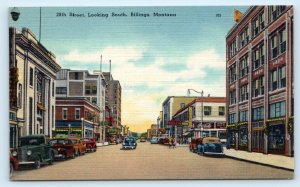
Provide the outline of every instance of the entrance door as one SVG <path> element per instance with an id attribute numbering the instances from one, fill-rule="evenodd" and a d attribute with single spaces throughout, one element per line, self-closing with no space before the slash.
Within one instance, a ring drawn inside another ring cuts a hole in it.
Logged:
<path id="1" fill-rule="evenodd" d="M 255 129 L 253 130 L 252 141 L 252 148 L 254 152 L 263 152 L 264 148 L 264 134 L 262 129 Z"/>

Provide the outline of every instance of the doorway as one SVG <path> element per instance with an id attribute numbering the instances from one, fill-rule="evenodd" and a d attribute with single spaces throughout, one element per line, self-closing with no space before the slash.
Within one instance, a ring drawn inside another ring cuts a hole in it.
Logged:
<path id="1" fill-rule="evenodd" d="M 252 140 L 252 151 L 255 152 L 263 152 L 264 150 L 264 133 L 262 129 L 253 129 Z"/>

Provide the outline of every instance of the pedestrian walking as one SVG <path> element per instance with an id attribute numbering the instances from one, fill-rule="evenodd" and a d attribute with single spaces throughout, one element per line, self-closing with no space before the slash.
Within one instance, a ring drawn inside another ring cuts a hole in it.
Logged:
<path id="1" fill-rule="evenodd" d="M 173 138 L 172 145 L 174 150 L 175 147 L 176 149 L 176 145 L 177 143 L 176 138 Z"/>
<path id="2" fill-rule="evenodd" d="M 171 136 L 169 139 L 169 148 L 173 147 L 172 146 L 173 138 Z"/>

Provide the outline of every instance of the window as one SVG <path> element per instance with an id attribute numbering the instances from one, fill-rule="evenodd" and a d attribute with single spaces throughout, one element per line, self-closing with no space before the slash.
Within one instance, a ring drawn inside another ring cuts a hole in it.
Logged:
<path id="1" fill-rule="evenodd" d="M 275 90 L 281 88 L 285 88 L 286 86 L 286 66 L 282 66 L 284 67 L 277 68 L 271 72 L 271 79 L 270 90 L 274 91 Z"/>
<path id="2" fill-rule="evenodd" d="M 284 67 L 279 68 L 279 76 L 280 88 L 282 88 L 286 87 L 286 66 L 282 66 Z"/>
<path id="3" fill-rule="evenodd" d="M 277 39 L 277 35 L 273 35 L 275 36 L 271 37 L 271 58 L 273 58 L 277 57 L 278 53 L 278 48 Z"/>
<path id="4" fill-rule="evenodd" d="M 229 67 L 229 83 L 234 83 L 232 82 L 236 81 L 236 64 L 235 63 L 233 64 Z"/>
<path id="5" fill-rule="evenodd" d="M 52 83 L 52 97 L 54 97 L 55 89 L 55 85 L 53 81 Z"/>
<path id="6" fill-rule="evenodd" d="M 91 95 L 91 86 L 85 86 L 85 94 L 89 95 L 90 93 Z"/>
<path id="7" fill-rule="evenodd" d="M 96 97 L 92 97 L 92 102 L 93 104 L 97 104 L 97 98 Z"/>
<path id="8" fill-rule="evenodd" d="M 240 32 L 239 39 L 240 43 L 238 44 L 240 44 L 240 48 L 244 47 L 249 41 L 249 30 L 247 26 L 241 33 Z"/>
<path id="9" fill-rule="evenodd" d="M 51 112 L 52 116 L 52 128 L 56 127 L 55 126 L 54 123 L 55 125 L 54 114 L 55 116 L 54 110 L 54 106 L 51 107 L 52 113 Z"/>
<path id="10" fill-rule="evenodd" d="M 67 94 L 67 88 L 65 87 L 56 87 L 56 94 Z"/>
<path id="11" fill-rule="evenodd" d="M 224 116 L 225 114 L 225 107 L 223 106 L 219 106 L 219 116 Z"/>
<path id="12" fill-rule="evenodd" d="M 19 83 L 18 86 L 18 97 L 17 104 L 18 108 L 22 108 L 22 84 Z"/>
<path id="13" fill-rule="evenodd" d="M 239 113 L 239 121 L 242 122 L 247 122 L 248 120 L 248 111 L 242 111 L 240 112 Z"/>
<path id="14" fill-rule="evenodd" d="M 246 100 L 248 100 L 248 85 L 248 84 L 241 87 L 240 88 L 240 100 L 238 101 L 242 102 Z"/>
<path id="15" fill-rule="evenodd" d="M 260 67 L 260 66 L 264 65 L 264 56 L 265 58 L 264 54 L 265 55 L 264 45 L 263 43 L 259 45 L 253 49 L 253 59 L 252 66 L 253 70 L 254 70 Z"/>
<path id="16" fill-rule="evenodd" d="M 204 115 L 211 115 L 211 106 L 204 106 Z"/>
<path id="17" fill-rule="evenodd" d="M 280 53 L 282 53 L 286 51 L 286 29 L 282 29 L 284 30 L 279 31 L 279 41 Z"/>
<path id="18" fill-rule="evenodd" d="M 286 103 L 287 102 L 283 101 L 281 102 L 280 102 L 272 104 L 269 105 L 269 118 L 271 118 L 284 117 L 286 114 L 286 109 L 285 111 Z"/>
<path id="19" fill-rule="evenodd" d="M 263 120 L 264 118 L 264 107 L 260 107 L 256 108 L 253 108 L 252 111 L 252 121 L 256 121 Z"/>
<path id="20" fill-rule="evenodd" d="M 30 74 L 29 81 L 29 85 L 32 86 L 33 86 L 33 68 L 30 68 L 30 71 L 29 76 Z"/>
<path id="21" fill-rule="evenodd" d="M 265 26 L 264 21 L 265 20 L 264 17 L 264 12 L 261 13 L 254 19 L 252 23 L 253 27 L 252 34 L 253 32 L 253 36 L 256 36 L 259 32 L 263 30 Z"/>
<path id="22" fill-rule="evenodd" d="M 262 76 L 257 79 L 253 81 L 252 86 L 253 86 L 252 91 L 252 97 L 256 97 L 264 94 L 264 76 Z"/>
<path id="23" fill-rule="evenodd" d="M 230 105 L 237 103 L 236 102 L 236 91 L 233 91 L 229 93 L 230 101 Z"/>
<path id="24" fill-rule="evenodd" d="M 76 108 L 75 111 L 75 118 L 76 120 L 80 120 L 80 108 Z"/>
<path id="25" fill-rule="evenodd" d="M 29 135 L 33 134 L 32 133 L 32 129 L 33 117 L 33 99 L 31 96 L 29 99 Z"/>
<path id="26" fill-rule="evenodd" d="M 248 74 L 248 57 L 247 55 L 241 59 L 239 64 L 240 72 L 240 78 L 243 77 Z"/>
<path id="27" fill-rule="evenodd" d="M 233 114 L 229 114 L 229 124 L 236 123 L 236 113 L 231 113 Z"/>
<path id="28" fill-rule="evenodd" d="M 64 108 L 62 110 L 62 118 L 63 120 L 67 120 L 67 115 L 68 109 Z"/>
<path id="29" fill-rule="evenodd" d="M 97 94 L 97 86 L 92 86 L 92 94 Z"/>
<path id="30" fill-rule="evenodd" d="M 280 14 L 281 14 L 285 11 L 286 7 L 287 6 L 270 6 L 270 17 L 271 21 L 273 21 L 277 18 L 278 18 Z"/>
<path id="31" fill-rule="evenodd" d="M 236 41 L 234 38 L 234 40 L 229 46 L 229 58 L 233 57 L 235 55 L 237 51 L 236 45 Z"/>
<path id="32" fill-rule="evenodd" d="M 75 72 L 75 80 L 79 80 L 79 73 L 77 72 Z"/>

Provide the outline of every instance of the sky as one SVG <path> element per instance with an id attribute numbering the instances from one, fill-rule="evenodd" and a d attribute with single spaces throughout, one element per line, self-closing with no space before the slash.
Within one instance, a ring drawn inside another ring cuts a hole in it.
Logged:
<path id="1" fill-rule="evenodd" d="M 226 46 L 225 41 L 227 33 L 234 24 L 233 17 L 234 8 L 244 12 L 249 8 L 245 6 L 233 7 L 229 6 L 217 7 L 202 6 L 194 7 L 86 7 L 82 8 L 60 7 L 42 7 L 41 12 L 41 42 L 47 49 L 55 54 L 58 62 L 62 68 L 86 70 L 92 71 L 100 69 L 100 58 L 102 54 L 102 71 L 109 72 L 109 59 L 112 63 L 112 74 L 114 79 L 120 81 L 122 88 L 122 124 L 129 126 L 131 131 L 140 132 L 146 131 L 156 120 L 162 108 L 162 102 L 169 96 L 186 96 L 187 89 L 204 90 L 204 95 L 219 96 L 225 96 L 225 82 Z M 19 8 L 21 14 L 19 20 L 15 22 L 9 18 L 9 25 L 18 28 L 27 27 L 39 38 L 40 8 Z M 152 16 L 154 12 L 176 14 L 176 16 L 168 16 L 160 17 Z M 88 14 L 108 14 L 108 17 L 88 17 Z M 86 17 L 75 17 L 69 16 L 69 12 L 77 14 L 84 14 Z M 131 13 L 149 14 L 149 17 L 139 16 L 131 16 Z M 111 13 L 127 15 L 123 16 L 113 17 Z M 57 16 L 61 13 L 67 16 Z M 194 97 L 198 94 L 191 92 Z M 216 14 L 222 15 L 218 18 Z"/>

